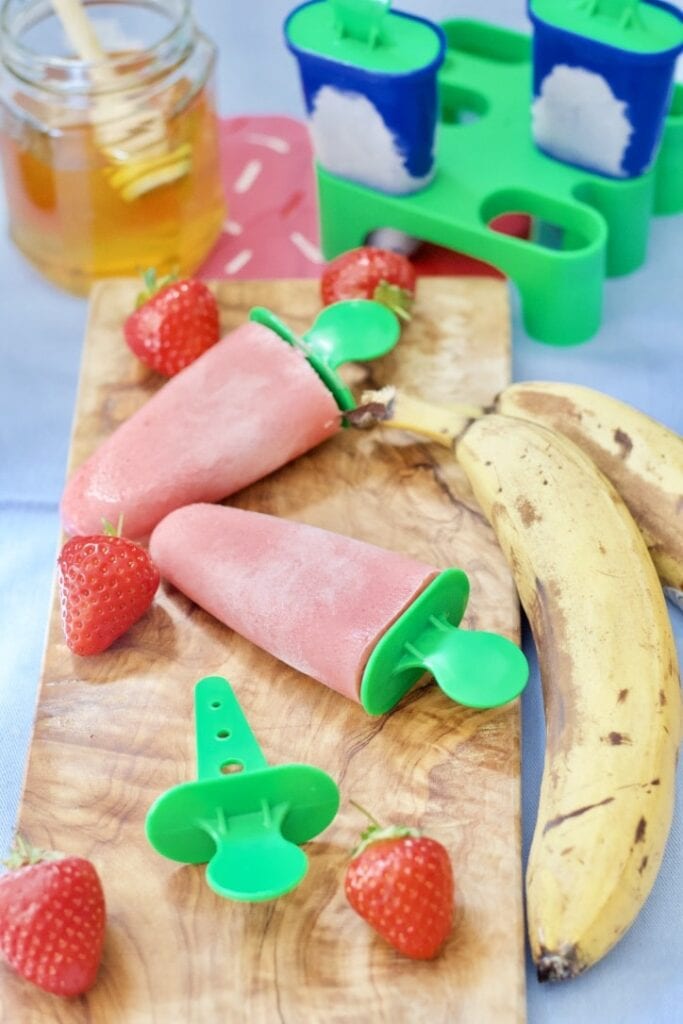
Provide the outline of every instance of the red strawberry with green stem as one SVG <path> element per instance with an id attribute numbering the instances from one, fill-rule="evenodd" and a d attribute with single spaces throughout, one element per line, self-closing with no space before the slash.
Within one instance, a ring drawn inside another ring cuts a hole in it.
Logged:
<path id="1" fill-rule="evenodd" d="M 67 646 L 76 655 L 100 654 L 140 619 L 150 606 L 159 583 L 159 571 L 141 546 L 124 537 L 108 523 L 103 534 L 72 537 L 63 547 L 58 558 L 58 566 L 62 621 Z"/>
<path id="2" fill-rule="evenodd" d="M 363 246 L 342 254 L 330 262 L 323 271 L 321 278 L 321 292 L 322 302 L 326 306 L 339 301 L 351 299 L 370 299 L 383 303 L 403 320 L 409 320 L 416 286 L 416 271 L 408 259 L 400 253 L 369 246 Z"/>
<path id="3" fill-rule="evenodd" d="M 11 870 L 0 878 L 0 952 L 7 963 L 24 978 L 48 992 L 63 996 L 75 996 L 87 991 L 94 983 L 101 959 L 105 928 L 105 901 L 100 879 L 92 863 L 84 858 L 34 850 L 17 838 L 14 855 L 5 863 Z"/>
<path id="4" fill-rule="evenodd" d="M 205 284 L 194 278 L 178 280 L 171 276 L 157 282 L 155 270 L 148 270 L 144 276 L 145 290 L 138 296 L 137 307 L 124 322 L 124 335 L 126 342 L 135 355 L 149 367 L 168 377 L 173 376 L 196 359 L 220 339 L 219 309 L 215 297 Z"/>
<path id="5" fill-rule="evenodd" d="M 350 801 L 373 822 L 362 834 L 360 845 L 354 852 L 345 876 L 345 893 L 353 909 L 399 952 L 414 959 L 432 959 L 438 952 L 452 931 L 454 911 L 454 880 L 449 855 L 442 844 L 412 829 L 398 826 L 384 828 L 359 805 Z"/>

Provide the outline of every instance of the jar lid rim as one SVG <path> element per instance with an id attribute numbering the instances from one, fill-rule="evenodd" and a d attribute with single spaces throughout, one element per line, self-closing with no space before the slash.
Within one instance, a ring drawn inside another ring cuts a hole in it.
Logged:
<path id="1" fill-rule="evenodd" d="M 194 31 L 192 17 L 192 0 L 175 0 L 176 12 L 171 12 L 171 25 L 154 42 L 140 50 L 110 56 L 106 61 L 88 61 L 75 56 L 44 55 L 22 43 L 8 24 L 10 8 L 14 0 L 2 0 L 0 7 L 0 60 L 12 73 L 25 80 L 46 87 L 45 79 L 51 73 L 49 88 L 59 92 L 109 91 L 95 85 L 98 69 L 105 67 L 117 75 L 117 89 L 126 89 L 135 84 L 142 84 L 186 49 L 188 31 Z M 168 0 L 123 0 L 130 6 L 153 8 L 169 17 Z M 138 66 L 141 52 L 158 59 L 142 72 Z M 96 6 L 99 0 L 81 0 L 87 6 Z M 54 11 L 48 2 L 45 12 L 51 16 Z M 34 7 L 40 8 L 42 0 L 34 0 Z M 29 28 L 33 22 L 28 21 L 21 28 Z"/>

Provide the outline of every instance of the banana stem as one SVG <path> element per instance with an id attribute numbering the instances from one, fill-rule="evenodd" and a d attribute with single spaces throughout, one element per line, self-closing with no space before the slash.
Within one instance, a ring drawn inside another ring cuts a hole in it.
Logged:
<path id="1" fill-rule="evenodd" d="M 461 403 L 438 405 L 404 393 L 390 386 L 379 390 L 364 392 L 357 408 L 347 415 L 348 421 L 357 428 L 366 428 L 377 424 L 417 434 L 450 449 L 473 420 L 485 415 L 486 411 L 482 406 Z"/>

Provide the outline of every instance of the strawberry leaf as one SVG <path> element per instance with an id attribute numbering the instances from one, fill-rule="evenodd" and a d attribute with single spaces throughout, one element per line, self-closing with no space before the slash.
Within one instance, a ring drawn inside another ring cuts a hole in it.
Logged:
<path id="1" fill-rule="evenodd" d="M 139 308 L 152 298 L 155 294 L 173 282 L 178 280 L 178 273 L 175 271 L 158 279 L 156 269 L 154 268 L 149 268 L 143 272 L 142 278 L 144 287 L 138 294 L 136 298 L 135 309 Z"/>
<path id="2" fill-rule="evenodd" d="M 53 860 L 62 859 L 64 855 L 58 852 L 45 850 L 31 846 L 21 835 L 17 834 L 9 856 L 1 862 L 4 866 L 10 870 L 17 870 L 28 865 L 37 864 L 47 860 Z"/>
<path id="3" fill-rule="evenodd" d="M 104 518 L 102 520 L 102 533 L 107 536 L 116 537 L 122 537 L 123 523 L 123 513 L 120 513 L 115 527 L 108 519 Z"/>
<path id="4" fill-rule="evenodd" d="M 409 836 L 417 837 L 421 834 L 415 829 L 404 826 L 383 826 L 361 805 L 350 798 L 350 803 L 368 818 L 371 823 L 361 832 L 360 841 L 352 853 L 352 859 L 358 856 L 371 844 L 380 840 L 401 838 Z"/>
<path id="5" fill-rule="evenodd" d="M 373 295 L 373 299 L 390 309 L 395 315 L 405 322 L 409 322 L 412 315 L 413 296 L 411 292 L 392 284 L 385 280 L 382 280 L 375 289 Z"/>

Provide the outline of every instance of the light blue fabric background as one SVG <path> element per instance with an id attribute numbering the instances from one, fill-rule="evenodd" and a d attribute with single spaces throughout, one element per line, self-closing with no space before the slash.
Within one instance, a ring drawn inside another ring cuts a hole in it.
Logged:
<path id="1" fill-rule="evenodd" d="M 60 293 L 40 279 L 12 248 L 4 231 L 0 237 L 0 850 L 6 850 L 12 833 L 30 736 L 58 537 L 57 505 L 62 490 L 87 303 Z M 683 216 L 653 222 L 649 263 L 630 277 L 607 282 L 603 328 L 591 342 L 567 351 L 531 342 L 521 326 L 514 289 L 514 379 L 548 378 L 589 384 L 630 402 L 683 433 Z M 528 1013 L 531 1024 L 581 1024 L 596 1017 L 604 1024 L 672 1024 L 683 1021 L 683 788 L 681 784 L 673 831 L 657 883 L 637 922 L 615 950 L 588 974 L 567 984 L 540 986 L 528 970 Z M 293 0 L 195 0 L 197 20 L 220 45 L 218 81 L 221 114 L 280 113 L 301 117 L 303 110 L 294 63 L 281 42 L 281 23 Z M 523 701 L 523 817 L 525 858 L 534 821 L 544 742 L 539 680 L 529 636 L 524 643 L 533 665 L 532 678 Z M 439 21 L 451 16 L 483 18 L 513 28 L 528 30 L 522 0 L 406 0 L 404 6 Z M 683 613 L 671 607 L 670 614 L 683 660 Z M 590 580 L 586 581 L 586 599 L 590 601 Z"/>

